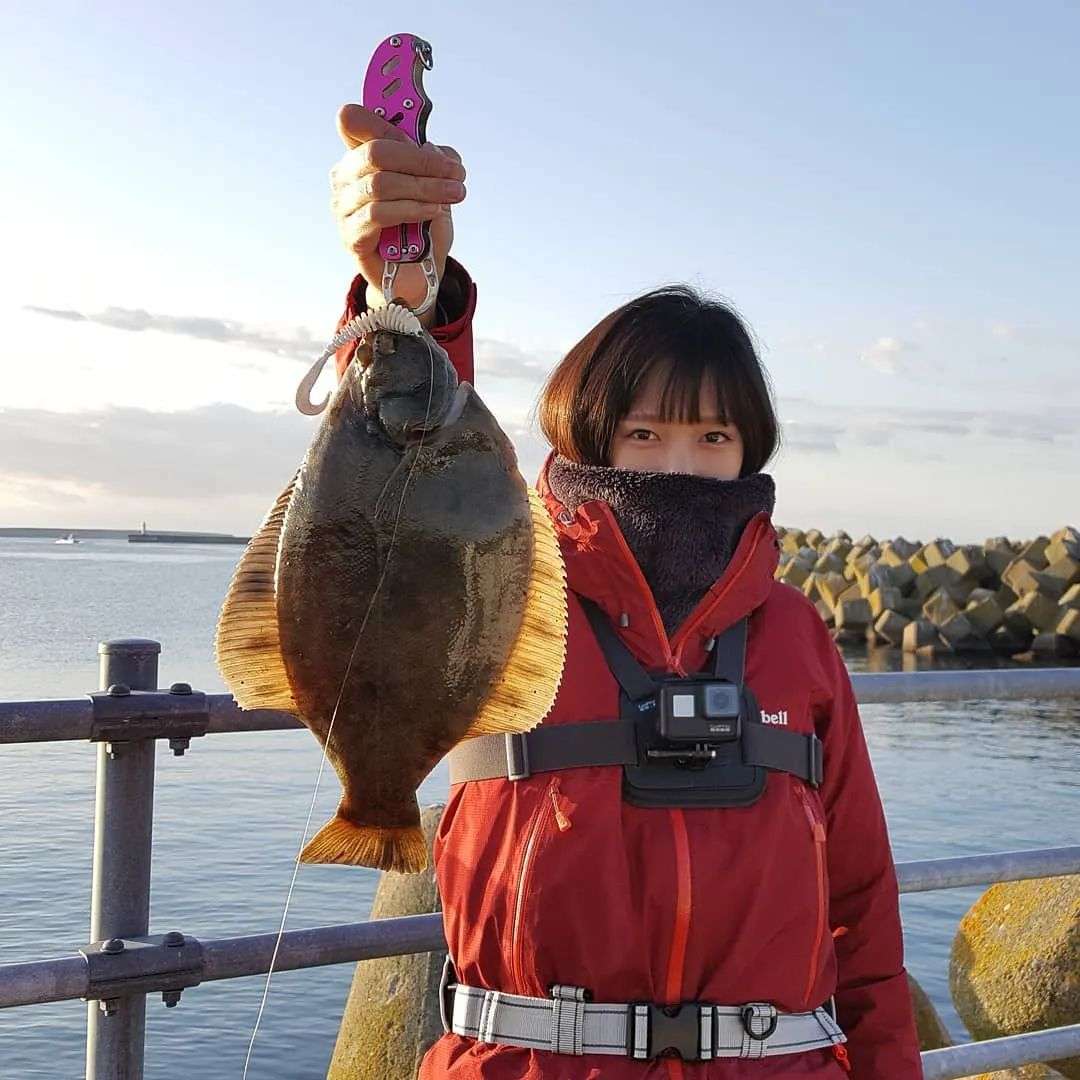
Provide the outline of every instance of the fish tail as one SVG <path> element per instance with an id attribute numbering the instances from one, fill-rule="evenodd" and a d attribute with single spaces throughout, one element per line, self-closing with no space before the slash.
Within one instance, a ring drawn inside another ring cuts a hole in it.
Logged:
<path id="1" fill-rule="evenodd" d="M 308 863 L 355 865 L 406 873 L 414 873 L 426 869 L 429 863 L 427 845 L 420 825 L 401 827 L 382 827 L 355 823 L 342 816 L 339 811 L 312 839 L 301 852 L 300 861 Z"/>

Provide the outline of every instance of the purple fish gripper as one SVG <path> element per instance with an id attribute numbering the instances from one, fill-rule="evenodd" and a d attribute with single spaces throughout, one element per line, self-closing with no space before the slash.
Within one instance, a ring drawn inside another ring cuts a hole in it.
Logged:
<path id="1" fill-rule="evenodd" d="M 404 132 L 419 146 L 426 142 L 426 124 L 433 106 L 423 87 L 423 72 L 433 67 L 431 44 L 416 36 L 402 33 L 390 36 L 378 45 L 368 66 L 363 87 L 363 105 Z M 430 234 L 430 222 L 415 222 L 382 229 L 378 250 L 384 261 L 382 292 L 387 303 L 391 301 L 395 279 L 399 266 L 404 263 L 420 263 L 426 280 L 427 292 L 423 301 L 414 311 L 418 315 L 429 309 L 435 301 L 438 285 Z"/>

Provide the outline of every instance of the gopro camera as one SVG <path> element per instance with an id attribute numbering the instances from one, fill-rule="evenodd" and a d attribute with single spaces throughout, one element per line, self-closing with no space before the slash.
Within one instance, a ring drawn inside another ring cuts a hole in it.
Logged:
<path id="1" fill-rule="evenodd" d="M 739 687 L 729 682 L 710 679 L 681 679 L 661 684 L 659 696 L 659 732 L 662 738 L 676 742 L 709 743 L 732 741 L 741 736 L 741 707 Z"/>

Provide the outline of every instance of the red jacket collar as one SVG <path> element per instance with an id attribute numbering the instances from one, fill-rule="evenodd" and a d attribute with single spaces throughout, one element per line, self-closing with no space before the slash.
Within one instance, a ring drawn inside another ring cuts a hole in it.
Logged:
<path id="1" fill-rule="evenodd" d="M 536 487 L 556 525 L 570 589 L 596 602 L 620 630 L 621 636 L 645 665 L 684 673 L 701 669 L 705 659 L 705 642 L 760 605 L 769 593 L 778 561 L 779 543 L 769 515 L 763 511 L 754 516 L 744 529 L 730 563 L 669 641 L 650 589 L 625 540 L 610 508 L 602 501 L 585 502 L 572 514 L 555 496 L 546 480 L 552 452 L 542 466 Z"/>

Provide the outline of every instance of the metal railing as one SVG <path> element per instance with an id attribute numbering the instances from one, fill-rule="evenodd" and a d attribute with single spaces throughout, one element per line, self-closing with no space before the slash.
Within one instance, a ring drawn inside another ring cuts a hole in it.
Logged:
<path id="1" fill-rule="evenodd" d="M 302 726 L 292 715 L 268 711 L 241 711 L 229 695 L 204 695 L 179 682 L 166 691 L 157 690 L 159 643 L 140 639 L 105 642 L 99 647 L 101 691 L 78 700 L 0 702 L 0 744 L 83 739 L 98 743 L 91 924 L 91 942 L 73 957 L 0 965 L 0 1008 L 77 999 L 88 1000 L 86 1080 L 142 1080 L 146 994 L 160 992 L 166 1005 L 176 1005 L 183 990 L 204 982 L 262 974 L 269 970 L 277 933 L 201 941 L 177 931 L 155 936 L 148 934 L 155 739 L 167 739 L 175 754 L 184 754 L 192 738 L 214 733 L 279 730 Z M 859 704 L 944 700 L 1080 698 L 1080 667 L 856 674 L 851 677 Z M 425 915 L 291 931 L 284 933 L 273 968 L 283 971 L 445 948 L 440 915 Z M 1080 846 L 901 863 L 896 868 L 901 892 L 906 893 L 1080 873 Z M 942 1080 L 1080 1054 L 1079 1025 L 961 1045 L 922 1054 L 926 1080 Z"/>

